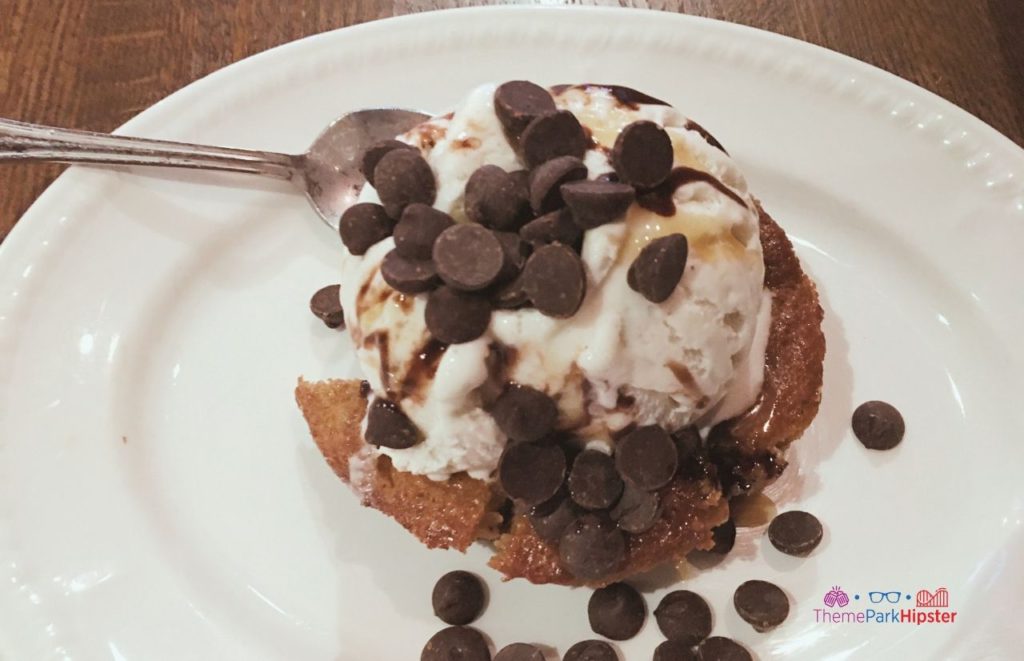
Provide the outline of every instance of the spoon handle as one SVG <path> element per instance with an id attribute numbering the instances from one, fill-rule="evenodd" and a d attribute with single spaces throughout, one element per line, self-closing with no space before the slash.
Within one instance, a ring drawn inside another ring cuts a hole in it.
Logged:
<path id="1" fill-rule="evenodd" d="M 59 128 L 26 123 L 0 118 L 0 163 L 11 161 L 51 161 L 67 163 L 82 163 L 173 167 L 251 173 L 282 179 L 290 179 L 298 174 L 301 157 L 269 152 L 199 145 Z"/>

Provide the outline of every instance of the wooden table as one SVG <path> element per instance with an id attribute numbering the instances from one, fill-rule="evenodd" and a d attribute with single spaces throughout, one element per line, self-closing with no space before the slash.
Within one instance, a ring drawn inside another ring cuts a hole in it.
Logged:
<path id="1" fill-rule="evenodd" d="M 0 116 L 40 123 L 108 131 L 175 90 L 208 73 L 251 54 L 311 34 L 397 14 L 459 6 L 503 3 L 497 0 L 0 0 Z M 568 0 L 573 4 L 610 4 L 685 12 L 751 25 L 826 46 L 891 71 L 945 97 L 1024 146 L 1024 0 L 619 0 Z M 10 230 L 22 213 L 63 168 L 56 165 L 0 165 L 0 241 Z M 520 0 L 514 4 L 551 4 L 551 0 Z"/>

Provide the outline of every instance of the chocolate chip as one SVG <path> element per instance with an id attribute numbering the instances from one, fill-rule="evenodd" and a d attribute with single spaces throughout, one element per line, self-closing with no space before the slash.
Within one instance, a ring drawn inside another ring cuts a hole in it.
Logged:
<path id="1" fill-rule="evenodd" d="M 558 242 L 578 250 L 583 236 L 583 230 L 573 221 L 571 212 L 567 209 L 561 209 L 543 215 L 525 224 L 520 230 L 519 236 L 535 246 Z"/>
<path id="2" fill-rule="evenodd" d="M 434 265 L 430 260 L 414 259 L 409 259 L 399 254 L 396 248 L 387 253 L 382 261 L 380 269 L 383 279 L 396 291 L 407 294 L 415 294 L 428 291 L 436 286 L 439 282 Z"/>
<path id="3" fill-rule="evenodd" d="M 519 146 L 520 155 L 527 167 L 534 168 L 552 159 L 563 156 L 571 156 L 582 159 L 588 146 L 588 139 L 584 130 L 573 113 L 566 110 L 560 110 L 534 118 L 522 133 Z"/>
<path id="4" fill-rule="evenodd" d="M 594 591 L 588 603 L 588 617 L 591 628 L 596 633 L 612 640 L 622 641 L 634 637 L 642 628 L 646 615 L 646 606 L 643 598 L 637 590 L 630 585 L 621 583 L 614 583 Z"/>
<path id="5" fill-rule="evenodd" d="M 618 661 L 618 656 L 613 647 L 609 644 L 603 641 L 597 640 L 586 640 L 575 644 L 569 648 L 563 658 L 563 661 Z"/>
<path id="6" fill-rule="evenodd" d="M 528 506 L 538 505 L 552 498 L 558 491 L 565 476 L 566 460 L 564 452 L 556 445 L 525 443 L 516 443 L 507 446 L 499 462 L 498 474 L 501 485 L 508 496 L 519 501 Z"/>
<path id="7" fill-rule="evenodd" d="M 621 183 L 582 180 L 563 184 L 560 189 L 563 200 L 571 211 L 576 224 L 585 229 L 591 229 L 615 221 L 624 215 L 635 198 L 635 192 L 632 186 Z"/>
<path id="8" fill-rule="evenodd" d="M 508 282 L 517 277 L 522 270 L 530 251 L 530 246 L 517 234 L 512 232 L 494 231 L 493 233 L 501 245 L 503 256 L 502 266 L 496 281 L 500 283 Z"/>
<path id="9" fill-rule="evenodd" d="M 539 311 L 548 316 L 566 319 L 576 313 L 583 301 L 586 290 L 586 275 L 583 263 L 578 254 L 568 247 L 560 244 L 550 244 L 538 248 L 527 261 L 523 271 L 523 285 L 532 303 Z"/>
<path id="10" fill-rule="evenodd" d="M 585 509 L 598 510 L 610 508 L 617 502 L 623 491 L 623 483 L 615 468 L 614 460 L 608 455 L 596 450 L 584 450 L 576 458 L 572 466 L 567 483 L 572 500 Z"/>
<path id="11" fill-rule="evenodd" d="M 529 200 L 532 210 L 537 214 L 542 214 L 554 211 L 564 206 L 564 202 L 561 191 L 561 186 L 567 183 L 584 179 L 587 175 L 587 169 L 584 163 L 579 158 L 572 156 L 563 156 L 547 161 L 531 172 L 529 179 Z"/>
<path id="12" fill-rule="evenodd" d="M 650 301 L 656 303 L 663 302 L 672 294 L 682 277 L 686 265 L 688 245 L 685 235 L 676 233 L 657 238 L 644 247 L 631 265 L 627 273 L 627 284 Z"/>
<path id="13" fill-rule="evenodd" d="M 492 300 L 496 309 L 510 310 L 514 309 L 518 309 L 529 305 L 530 301 L 524 285 L 524 281 L 520 273 L 520 276 L 498 289 L 494 294 Z"/>
<path id="14" fill-rule="evenodd" d="M 480 579 L 469 572 L 457 570 L 443 575 L 436 583 L 432 592 L 432 606 L 435 615 L 447 624 L 456 625 L 463 625 L 468 624 L 478 618 L 483 611 L 485 599 L 484 587 Z"/>
<path id="15" fill-rule="evenodd" d="M 535 531 L 540 538 L 548 542 L 557 542 L 568 526 L 574 522 L 582 513 L 564 490 L 560 490 L 554 497 L 532 508 L 528 517 Z"/>
<path id="16" fill-rule="evenodd" d="M 340 301 L 340 284 L 326 286 L 318 290 L 310 299 L 310 311 L 329 328 L 335 328 L 344 327 L 344 318 L 343 311 Z"/>
<path id="17" fill-rule="evenodd" d="M 494 661 L 545 661 L 545 657 L 542 651 L 535 646 L 524 643 L 513 643 L 501 649 L 494 658 Z"/>
<path id="18" fill-rule="evenodd" d="M 667 485 L 673 477 L 678 467 L 678 454 L 676 445 L 671 436 L 661 427 L 652 424 L 635 429 L 616 443 L 615 460 L 616 466 L 623 479 L 639 489 L 653 491 Z"/>
<path id="19" fill-rule="evenodd" d="M 728 553 L 734 548 L 736 537 L 736 526 L 734 520 L 730 519 L 724 523 L 717 526 L 712 529 L 712 540 L 714 545 L 709 552 L 723 555 Z"/>
<path id="20" fill-rule="evenodd" d="M 485 333 L 489 325 L 491 311 L 490 305 L 486 299 L 478 295 L 461 292 L 446 286 L 442 286 L 429 293 L 424 313 L 426 325 L 433 337 L 447 344 L 458 344 L 473 341 Z"/>
<path id="21" fill-rule="evenodd" d="M 389 139 L 377 143 L 371 147 L 364 153 L 360 170 L 366 180 L 371 186 L 375 186 L 373 177 L 374 171 L 381 158 L 389 152 L 396 149 L 403 149 L 414 150 L 415 146 L 393 139 Z"/>
<path id="22" fill-rule="evenodd" d="M 559 557 L 564 567 L 576 578 L 586 581 L 600 579 L 619 569 L 625 559 L 626 543 L 624 534 L 609 521 L 596 515 L 584 515 L 567 527 L 559 542 Z M 533 447 L 531 446 L 513 446 L 517 447 Z"/>
<path id="23" fill-rule="evenodd" d="M 552 431 L 557 421 L 558 411 L 555 401 L 544 392 L 525 385 L 510 384 L 491 408 L 490 412 L 500 430 L 515 442 L 532 442 L 540 440 Z"/>
<path id="24" fill-rule="evenodd" d="M 376 398 L 370 407 L 367 416 L 367 426 L 365 434 L 366 442 L 372 445 L 396 449 L 406 449 L 419 443 L 422 439 L 422 435 L 413 422 L 409 419 L 395 402 L 381 398 Z"/>
<path id="25" fill-rule="evenodd" d="M 455 224 L 451 216 L 426 204 L 414 203 L 407 206 L 402 213 L 401 218 L 394 229 L 395 248 L 403 257 L 422 260 L 431 259 L 433 246 L 437 238 L 442 232 Z"/>
<path id="26" fill-rule="evenodd" d="M 487 287 L 495 281 L 502 269 L 504 254 L 501 244 L 492 232 L 486 228 L 475 224 L 458 224 L 443 231 L 433 245 L 433 259 L 439 275 L 450 286 L 463 291 L 476 291 Z"/>
<path id="27" fill-rule="evenodd" d="M 655 123 L 647 120 L 640 120 L 627 125 L 618 135 L 612 150 L 611 160 L 614 168 L 621 181 L 643 188 L 653 188 L 666 179 L 671 171 L 674 155 L 671 140 L 665 130 Z"/>
<path id="28" fill-rule="evenodd" d="M 672 437 L 676 444 L 678 456 L 680 463 L 697 453 L 701 450 L 703 443 L 698 429 L 694 426 L 688 426 L 673 432 Z"/>
<path id="29" fill-rule="evenodd" d="M 690 645 L 695 645 L 708 636 L 712 629 L 712 617 L 710 608 L 707 603 L 700 595 L 688 590 L 678 590 L 669 593 L 663 598 L 654 612 L 655 619 L 661 632 L 669 639 L 681 641 Z"/>
<path id="30" fill-rule="evenodd" d="M 874 450 L 888 450 L 894 448 L 902 441 L 905 430 L 905 423 L 899 411 L 891 405 L 882 401 L 868 401 L 857 407 L 852 417 L 852 424 L 853 430 L 858 439 L 866 448 Z"/>
<path id="31" fill-rule="evenodd" d="M 342 214 L 339 225 L 339 232 L 343 243 L 352 255 L 363 255 L 373 245 L 391 235 L 394 225 L 381 205 L 373 203 L 359 203 L 350 207 Z"/>
<path id="32" fill-rule="evenodd" d="M 789 555 L 798 556 L 806 556 L 818 546 L 822 539 L 823 529 L 819 520 L 811 514 L 803 511 L 795 510 L 781 513 L 773 519 L 768 528 L 768 536 L 771 543 L 778 550 Z"/>
<path id="33" fill-rule="evenodd" d="M 682 641 L 672 640 L 665 640 L 656 647 L 654 652 L 653 661 L 697 661 L 697 655 L 692 646 Z"/>
<path id="34" fill-rule="evenodd" d="M 784 591 L 770 582 L 758 580 L 750 580 L 740 585 L 735 591 L 733 601 L 736 612 L 758 632 L 765 632 L 781 624 L 787 617 L 789 613 L 789 601 Z"/>
<path id="35" fill-rule="evenodd" d="M 509 136 L 516 138 L 522 133 L 532 120 L 542 115 L 550 113 L 556 110 L 555 103 L 548 91 L 532 82 L 519 80 L 506 82 L 496 88 L 494 96 L 494 107 L 496 115 Z"/>
<path id="36" fill-rule="evenodd" d="M 383 155 L 374 170 L 375 187 L 385 210 L 390 217 L 396 219 L 400 217 L 406 206 L 413 203 L 433 204 L 436 194 L 436 182 L 430 166 L 417 150 L 395 149 Z"/>
<path id="37" fill-rule="evenodd" d="M 658 519 L 661 513 L 659 496 L 655 493 L 642 490 L 626 484 L 618 502 L 610 512 L 611 519 L 616 522 L 619 528 L 629 533 L 638 534 L 650 529 Z"/>
<path id="38" fill-rule="evenodd" d="M 482 635 L 474 629 L 462 626 L 451 626 L 440 631 L 429 639 L 421 654 L 420 661 L 491 661 L 490 651 L 486 641 Z"/>
<path id="39" fill-rule="evenodd" d="M 467 217 L 474 222 L 496 230 L 516 231 L 525 219 L 529 211 L 527 195 L 522 176 L 506 172 L 500 167 L 493 165 L 484 165 L 475 171 L 468 180 L 465 187 L 464 206 Z"/>
<path id="40" fill-rule="evenodd" d="M 697 649 L 697 660 L 702 661 L 753 661 L 751 654 L 741 645 L 728 637 L 715 636 L 706 639 Z"/>

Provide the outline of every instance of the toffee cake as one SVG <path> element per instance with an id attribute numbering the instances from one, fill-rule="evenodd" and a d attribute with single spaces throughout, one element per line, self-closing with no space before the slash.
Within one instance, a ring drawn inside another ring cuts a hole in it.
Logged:
<path id="1" fill-rule="evenodd" d="M 343 247 L 340 303 L 366 379 L 299 382 L 295 396 L 319 448 L 336 474 L 368 505 L 393 518 L 429 547 L 464 550 L 477 539 L 493 546 L 492 566 L 506 577 L 541 583 L 603 585 L 713 546 L 712 531 L 729 519 L 729 498 L 758 492 L 786 469 L 785 448 L 801 436 L 818 411 L 825 346 L 819 298 L 785 234 L 754 197 L 724 147 L 707 131 L 657 99 L 627 88 L 605 85 L 568 85 L 545 89 L 524 80 L 479 87 L 460 106 L 368 151 L 363 162 L 368 184 L 340 224 Z"/>

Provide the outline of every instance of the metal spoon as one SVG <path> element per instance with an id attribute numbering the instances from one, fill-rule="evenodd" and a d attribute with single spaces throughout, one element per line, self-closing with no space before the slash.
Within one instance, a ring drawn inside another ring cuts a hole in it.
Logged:
<path id="1" fill-rule="evenodd" d="M 377 142 L 403 133 L 427 118 L 426 114 L 400 109 L 367 109 L 349 113 L 332 122 L 314 141 L 304 154 L 294 155 L 242 149 L 218 147 L 114 135 L 29 124 L 0 118 L 0 161 L 53 161 L 57 162 L 175 167 L 248 173 L 292 181 L 303 191 L 312 206 L 326 224 L 336 229 L 341 215 L 354 202 L 365 180 L 359 170 L 361 156 L 366 149 Z"/>

